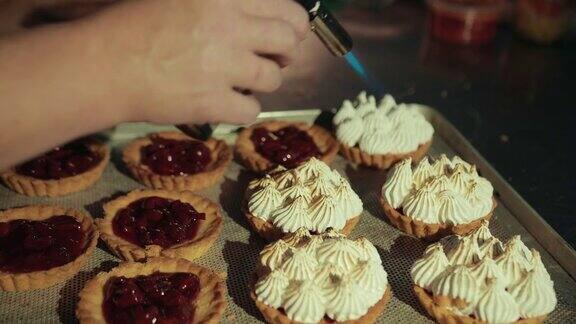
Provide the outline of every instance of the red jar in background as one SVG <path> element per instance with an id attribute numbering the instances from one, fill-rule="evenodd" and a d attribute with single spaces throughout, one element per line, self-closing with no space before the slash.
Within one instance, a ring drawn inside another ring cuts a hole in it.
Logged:
<path id="1" fill-rule="evenodd" d="M 560 38 L 568 26 L 568 5 L 566 0 L 518 0 L 516 7 L 516 28 L 519 33 L 526 38 L 538 43 L 550 43 Z"/>
<path id="2" fill-rule="evenodd" d="M 429 30 L 435 38 L 451 43 L 471 45 L 478 45 L 485 44 L 493 40 L 497 30 L 498 24 L 506 8 L 506 0 L 426 0 L 429 10 Z"/>

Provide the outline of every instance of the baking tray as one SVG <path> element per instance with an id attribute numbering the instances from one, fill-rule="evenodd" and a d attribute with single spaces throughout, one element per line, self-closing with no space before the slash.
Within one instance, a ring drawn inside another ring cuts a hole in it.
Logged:
<path id="1" fill-rule="evenodd" d="M 526 244 L 539 250 L 555 284 L 559 304 L 549 318 L 549 323 L 571 323 L 576 316 L 576 254 L 569 246 L 510 186 L 451 124 L 433 109 L 422 106 L 418 107 L 436 129 L 431 154 L 460 155 L 468 161 L 477 165 L 480 172 L 492 182 L 499 203 L 490 226 L 492 233 L 504 241 L 519 233 Z M 379 206 L 378 197 L 386 172 L 357 168 L 339 156 L 332 165 L 342 174 L 348 177 L 353 187 L 363 200 L 365 210 L 351 237 L 365 236 L 376 246 L 381 256 L 393 290 L 393 298 L 378 322 L 421 323 L 432 322 L 412 293 L 409 270 L 413 262 L 421 256 L 426 244 L 414 238 L 405 235 L 388 224 Z M 247 283 L 260 251 L 266 242 L 251 231 L 241 212 L 241 198 L 248 182 L 255 176 L 233 162 L 220 183 L 199 193 L 220 203 L 223 211 L 224 229 L 220 238 L 204 257 L 196 262 L 227 275 L 228 305 L 222 323 L 248 323 L 261 322 L 262 318 L 249 297 Z M 78 300 L 77 295 L 87 281 L 101 271 L 109 270 L 119 261 L 100 243 L 86 266 L 72 279 L 48 289 L 29 292 L 13 293 L 0 292 L 0 323 L 75 323 L 74 310 Z M 138 123 L 121 125 L 107 135 L 113 151 L 111 164 L 106 169 L 101 180 L 87 191 L 60 198 L 31 198 L 16 194 L 0 186 L 0 209 L 33 204 L 57 204 L 86 210 L 95 218 L 102 217 L 102 205 L 114 197 L 142 186 L 129 177 L 121 162 L 120 149 L 127 141 L 151 132 L 175 129 L 170 127 Z M 293 110 L 276 112 L 262 113 L 259 119 L 277 119 L 312 122 L 325 124 L 330 122 L 319 110 Z M 216 129 L 215 136 L 234 144 L 236 127 L 221 125 Z"/>

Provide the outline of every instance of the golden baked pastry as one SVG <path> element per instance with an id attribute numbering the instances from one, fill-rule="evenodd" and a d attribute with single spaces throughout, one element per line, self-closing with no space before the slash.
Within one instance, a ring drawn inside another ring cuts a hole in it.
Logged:
<path id="1" fill-rule="evenodd" d="M 222 220 L 219 206 L 207 199 L 188 191 L 182 191 L 148 190 L 135 190 L 104 205 L 105 217 L 96 221 L 102 238 L 114 254 L 123 259 L 133 261 L 139 261 L 158 256 L 175 257 L 192 260 L 204 255 L 217 239 L 222 229 Z"/>
<path id="2" fill-rule="evenodd" d="M 328 164 L 332 162 L 338 151 L 338 143 L 326 130 L 319 126 L 299 122 L 277 121 L 265 121 L 246 128 L 239 133 L 236 143 L 236 156 L 245 167 L 253 171 L 260 173 L 272 170 L 279 165 L 289 168 L 294 168 L 312 157 L 318 158 Z"/>
<path id="3" fill-rule="evenodd" d="M 20 208 L 15 208 L 0 212 L 0 291 L 21 291 L 46 288 L 66 280 L 75 275 L 86 262 L 91 255 L 97 243 L 98 234 L 93 223 L 92 218 L 77 210 L 56 206 L 29 206 Z"/>
<path id="4" fill-rule="evenodd" d="M 219 275 L 208 269 L 194 264 L 184 259 L 160 258 L 153 258 L 144 263 L 130 262 L 125 262 L 108 272 L 101 273 L 87 283 L 79 295 L 80 299 L 76 311 L 76 315 L 81 324 L 112 323 L 132 323 L 145 320 L 152 323 L 166 321 L 185 323 L 218 323 L 224 312 L 226 305 L 225 297 L 226 291 L 224 280 Z"/>
<path id="5" fill-rule="evenodd" d="M 221 179 L 231 160 L 232 156 L 231 149 L 224 141 L 211 138 L 205 141 L 199 141 L 191 138 L 180 132 L 162 132 L 150 134 L 148 136 L 136 139 L 126 146 L 123 151 L 123 160 L 134 177 L 140 182 L 150 188 L 172 190 L 184 190 L 197 191 L 213 185 Z"/>
<path id="6" fill-rule="evenodd" d="M 0 176 L 6 185 L 12 190 L 27 196 L 47 196 L 52 197 L 65 195 L 84 190 L 98 181 L 107 165 L 110 157 L 110 151 L 104 143 L 92 138 L 84 138 L 56 148 L 36 158 L 2 172 Z"/>

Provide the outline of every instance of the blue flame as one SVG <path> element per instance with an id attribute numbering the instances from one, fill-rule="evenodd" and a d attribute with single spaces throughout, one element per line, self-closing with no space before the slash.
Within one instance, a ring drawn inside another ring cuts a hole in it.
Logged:
<path id="1" fill-rule="evenodd" d="M 373 93 L 377 96 L 381 96 L 385 93 L 383 84 L 377 79 L 369 73 L 353 51 L 349 51 L 344 57 L 347 62 L 352 68 L 364 81 L 368 86 Z"/>

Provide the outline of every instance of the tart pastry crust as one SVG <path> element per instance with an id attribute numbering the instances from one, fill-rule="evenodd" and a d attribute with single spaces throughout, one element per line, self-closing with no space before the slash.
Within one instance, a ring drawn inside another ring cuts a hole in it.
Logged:
<path id="1" fill-rule="evenodd" d="M 483 324 L 487 322 L 468 316 L 461 316 L 456 314 L 445 307 L 440 306 L 433 296 L 424 289 L 417 285 L 413 285 L 413 289 L 420 303 L 431 317 L 441 324 Z M 543 322 L 546 318 L 546 316 L 541 316 L 537 317 L 517 320 L 515 323 L 520 324 L 538 324 Z M 439 303 L 450 305 L 449 304 L 457 302 L 448 297 L 440 296 L 443 300 Z"/>
<path id="2" fill-rule="evenodd" d="M 193 260 L 205 254 L 208 250 L 218 238 L 223 226 L 221 214 L 219 206 L 211 201 L 205 198 L 188 191 L 182 191 L 178 192 L 165 190 L 156 190 L 144 189 L 142 190 L 135 190 L 126 195 L 106 203 L 103 207 L 105 215 L 104 218 L 96 221 L 98 227 L 101 233 L 101 237 L 114 254 L 125 260 L 134 261 L 141 261 L 151 258 L 160 256 Z M 114 234 L 112 222 L 118 212 L 133 202 L 146 197 L 159 197 L 174 200 L 178 200 L 190 204 L 200 213 L 205 213 L 206 219 L 199 222 L 198 232 L 193 239 L 163 250 L 159 245 L 148 245 L 144 248 L 130 242 Z"/>
<path id="3" fill-rule="evenodd" d="M 184 134 L 179 132 L 162 132 L 150 134 L 145 137 L 136 139 L 127 145 L 123 150 L 123 160 L 136 180 L 148 187 L 157 189 L 197 191 L 209 187 L 217 182 L 221 179 L 229 164 L 232 158 L 231 148 L 223 141 L 211 138 L 202 143 L 210 150 L 211 154 L 212 160 L 204 171 L 194 174 L 178 176 L 170 175 L 162 175 L 154 173 L 149 167 L 141 163 L 141 149 L 146 146 L 152 143 L 152 138 L 155 137 L 178 140 L 191 140 L 191 138 Z"/>
<path id="4" fill-rule="evenodd" d="M 338 152 L 339 146 L 337 141 L 333 138 L 331 134 L 322 127 L 301 122 L 273 121 L 265 121 L 246 128 L 239 133 L 236 143 L 235 155 L 245 167 L 255 172 L 263 173 L 273 169 L 278 165 L 270 161 L 257 152 L 251 138 L 254 129 L 263 127 L 271 131 L 275 131 L 289 126 L 293 126 L 303 131 L 307 132 L 322 153 L 318 158 L 327 164 L 331 163 Z"/>
<path id="5" fill-rule="evenodd" d="M 488 214 L 469 223 L 456 225 L 446 224 L 428 224 L 411 218 L 402 214 L 395 209 L 384 199 L 380 196 L 380 202 L 384 210 L 385 214 L 388 218 L 393 226 L 410 235 L 424 239 L 434 241 L 451 234 L 466 235 L 472 232 L 481 226 L 484 221 L 488 221 L 490 220 L 497 205 L 496 199 L 492 198 L 493 206 L 491 210 Z"/>
<path id="6" fill-rule="evenodd" d="M 262 237 L 271 242 L 280 239 L 289 234 L 284 232 L 279 228 L 274 226 L 273 224 L 255 216 L 250 213 L 246 207 L 245 209 L 245 215 L 249 223 L 255 232 L 256 232 Z M 350 234 L 360 220 L 360 214 L 358 216 L 348 219 L 343 229 L 338 232 L 346 236 Z"/>
<path id="7" fill-rule="evenodd" d="M 8 188 L 20 194 L 28 196 L 43 196 L 54 197 L 67 195 L 76 192 L 81 191 L 91 186 L 99 180 L 109 161 L 110 157 L 110 149 L 103 143 L 93 138 L 84 140 L 93 151 L 98 153 L 102 158 L 96 165 L 85 172 L 73 176 L 57 179 L 43 180 L 20 174 L 13 168 L 1 173 L 0 176 Z"/>
<path id="8" fill-rule="evenodd" d="M 362 151 L 357 146 L 351 147 L 340 142 L 340 152 L 347 159 L 354 163 L 362 166 L 384 170 L 388 169 L 397 162 L 410 157 L 415 162 L 420 161 L 427 153 L 432 143 L 432 140 L 420 145 L 415 151 L 399 154 L 372 155 Z"/>
<path id="9" fill-rule="evenodd" d="M 30 206 L 6 210 L 0 213 L 0 221 L 5 222 L 20 219 L 35 221 L 41 221 L 57 215 L 66 215 L 74 218 L 81 224 L 82 229 L 86 236 L 84 252 L 78 256 L 75 260 L 61 266 L 52 268 L 47 270 L 24 273 L 11 273 L 0 271 L 0 291 L 23 291 L 46 288 L 52 286 L 68 279 L 75 275 L 86 262 L 93 252 L 98 240 L 98 232 L 95 227 L 91 217 L 77 210 L 58 206 L 38 205 L 40 206 Z"/>
<path id="10" fill-rule="evenodd" d="M 250 286 L 250 296 L 263 316 L 266 322 L 272 324 L 294 324 L 298 323 L 292 320 L 283 312 L 277 309 L 267 305 L 260 301 L 258 299 L 255 292 L 255 284 L 257 280 L 257 275 L 253 274 Z M 368 309 L 367 313 L 358 319 L 337 323 L 354 324 L 374 323 L 380 314 L 383 312 L 391 298 L 392 294 L 392 290 L 389 284 L 382 298 L 378 302 Z M 324 318 L 318 323 L 323 324 L 336 323 L 332 321 L 328 321 Z"/>
<path id="11" fill-rule="evenodd" d="M 167 273 L 182 272 L 195 274 L 199 279 L 201 288 L 197 298 L 195 314 L 193 323 L 218 323 L 224 312 L 226 305 L 225 297 L 226 295 L 226 290 L 223 278 L 214 272 L 206 268 L 194 264 L 184 259 L 158 258 L 153 258 L 144 263 L 128 262 L 124 262 L 109 272 L 100 273 L 94 278 L 90 280 L 79 294 L 80 299 L 76 311 L 76 315 L 80 323 L 87 324 L 105 323 L 105 318 L 102 309 L 102 304 L 104 300 L 104 286 L 109 278 L 116 276 L 122 276 L 130 278 L 142 275 L 149 275 L 155 272 L 162 272 Z"/>

